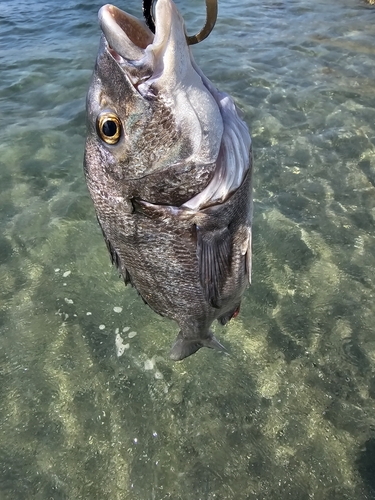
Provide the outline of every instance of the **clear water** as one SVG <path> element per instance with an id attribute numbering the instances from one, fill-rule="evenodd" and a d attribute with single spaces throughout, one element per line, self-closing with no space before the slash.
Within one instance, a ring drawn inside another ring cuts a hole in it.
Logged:
<path id="1" fill-rule="evenodd" d="M 153 314 L 130 288 L 126 288 L 111 267 L 83 178 L 82 163 L 85 135 L 84 100 L 100 37 L 96 18 L 101 1 L 1 0 L 0 163 L 0 499 L 196 500 L 375 499 L 375 73 L 375 10 L 360 0 L 304 0 L 256 1 L 221 0 L 218 24 L 210 38 L 195 49 L 196 59 L 210 79 L 237 99 L 252 132 L 255 156 L 254 284 L 246 294 L 239 318 L 215 332 L 232 353 L 228 357 L 205 349 L 181 363 L 169 362 L 168 351 L 177 331 L 176 325 Z M 190 33 L 202 27 L 204 11 L 201 0 L 179 1 Z M 117 5 L 140 17 L 141 1 L 120 1 Z"/>

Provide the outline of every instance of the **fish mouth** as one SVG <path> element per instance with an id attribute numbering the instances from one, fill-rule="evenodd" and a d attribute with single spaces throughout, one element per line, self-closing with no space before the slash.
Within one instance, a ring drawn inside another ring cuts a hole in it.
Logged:
<path id="1" fill-rule="evenodd" d="M 99 11 L 98 16 L 100 26 L 107 41 L 109 46 L 109 50 L 113 57 L 120 63 L 125 63 L 125 61 L 134 61 L 142 59 L 145 54 L 145 50 L 149 45 L 153 43 L 154 35 L 148 27 L 146 23 L 114 6 L 110 4 L 105 4 Z"/>
<path id="2" fill-rule="evenodd" d="M 121 65 L 138 89 L 138 82 L 136 82 L 136 71 L 139 71 L 139 80 L 144 81 L 145 79 L 142 69 L 149 68 L 148 75 L 153 77 L 147 88 L 157 80 L 158 84 L 156 86 L 165 90 L 173 85 L 177 79 L 183 80 L 189 70 L 191 55 L 186 40 L 186 35 L 184 21 L 172 0 L 158 0 L 155 7 L 155 20 L 156 30 L 154 35 L 145 22 L 133 16 L 110 4 L 104 5 L 98 13 L 99 23 L 107 43 L 107 49 L 114 59 Z"/>

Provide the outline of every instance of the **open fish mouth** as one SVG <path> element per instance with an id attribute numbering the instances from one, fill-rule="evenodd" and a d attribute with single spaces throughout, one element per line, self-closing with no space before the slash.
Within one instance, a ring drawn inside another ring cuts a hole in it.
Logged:
<path id="1" fill-rule="evenodd" d="M 161 88 L 164 92 L 179 80 L 183 80 L 190 71 L 190 53 L 187 43 L 184 22 L 174 3 L 170 0 L 158 0 L 155 9 L 155 18 L 156 30 L 155 34 L 150 30 L 146 23 L 112 5 L 108 4 L 101 8 L 98 15 L 100 25 L 108 45 L 108 50 L 119 64 L 132 76 L 133 83 L 138 84 L 136 76 L 138 71 L 138 80 L 145 80 L 144 74 L 148 68 L 148 80 L 152 77 L 152 81 L 148 83 L 147 90 L 157 80 L 156 88 Z M 139 91 L 146 94 L 146 88 Z"/>
<path id="2" fill-rule="evenodd" d="M 171 110 L 176 128 L 190 146 L 189 155 L 182 160 L 204 165 L 216 164 L 208 184 L 203 190 L 183 205 L 187 208 L 196 210 L 225 202 L 234 191 L 240 187 L 249 168 L 251 141 L 247 126 L 238 115 L 238 111 L 233 101 L 226 93 L 218 91 L 198 67 L 193 58 L 183 19 L 172 0 L 158 0 L 155 7 L 155 35 L 149 28 L 146 23 L 110 4 L 103 6 L 99 12 L 99 21 L 104 37 L 105 48 L 121 68 L 138 93 L 148 101 L 158 99 Z"/>
<path id="3" fill-rule="evenodd" d="M 114 6 L 115 5 L 107 4 L 100 8 L 98 15 L 100 26 L 109 45 L 109 49 L 114 58 L 120 63 L 124 64 L 127 61 L 139 61 L 144 57 L 146 48 L 153 43 L 154 35 L 144 22 Z"/>

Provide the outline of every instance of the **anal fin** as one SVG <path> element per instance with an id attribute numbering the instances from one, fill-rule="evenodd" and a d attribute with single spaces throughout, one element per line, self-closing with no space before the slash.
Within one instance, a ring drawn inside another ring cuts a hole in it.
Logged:
<path id="1" fill-rule="evenodd" d="M 222 325 L 226 325 L 231 319 L 236 317 L 239 313 L 240 309 L 240 304 L 238 304 L 234 309 L 218 318 L 218 320 Z"/>

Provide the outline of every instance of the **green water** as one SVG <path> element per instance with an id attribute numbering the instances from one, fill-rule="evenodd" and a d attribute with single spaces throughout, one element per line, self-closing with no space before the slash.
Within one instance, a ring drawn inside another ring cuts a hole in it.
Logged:
<path id="1" fill-rule="evenodd" d="M 82 163 L 85 135 L 84 100 L 100 37 L 95 17 L 101 2 L 2 0 L 0 12 L 1 50 L 0 119 L 0 500 L 77 500 L 285 500 L 359 500 L 375 498 L 375 47 L 375 10 L 359 0 L 237 2 L 221 0 L 218 24 L 210 38 L 195 49 L 196 59 L 212 82 L 235 97 L 252 132 L 255 161 L 255 198 L 253 284 L 244 297 L 240 315 L 225 328 L 216 326 L 216 334 L 229 350 L 230 357 L 206 349 L 180 363 L 172 363 L 167 356 L 178 329 L 174 323 L 153 314 L 131 288 L 126 288 L 111 265 L 83 178 Z M 190 33 L 202 24 L 204 9 L 199 0 L 190 0 L 182 9 Z M 135 15 L 141 15 L 140 2 L 130 1 L 116 4 Z"/>

